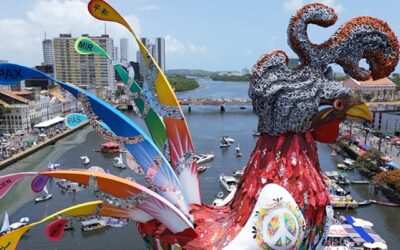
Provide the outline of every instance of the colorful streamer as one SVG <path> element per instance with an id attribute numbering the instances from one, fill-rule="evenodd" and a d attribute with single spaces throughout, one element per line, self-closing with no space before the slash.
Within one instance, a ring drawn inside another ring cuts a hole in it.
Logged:
<path id="1" fill-rule="evenodd" d="M 36 77 L 42 78 L 44 77 L 54 81 L 66 90 L 76 97 L 81 96 L 85 96 L 92 110 L 103 122 L 107 124 L 114 133 L 119 137 L 131 138 L 136 137 L 142 137 L 143 141 L 133 144 L 124 144 L 128 150 L 135 158 L 137 162 L 143 169 L 147 173 L 149 169 L 153 169 L 153 165 L 157 163 L 160 165 L 157 172 L 151 180 L 152 187 L 162 196 L 168 200 L 184 213 L 184 214 L 189 219 L 189 206 L 185 198 L 178 180 L 168 161 L 154 144 L 140 128 L 128 118 L 109 104 L 97 97 L 71 84 L 64 83 L 53 78 L 39 71 L 15 64 L 3 63 L 0 66 L 0 71 L 7 72 L 18 72 L 18 75 L 12 78 L 8 77 L 8 74 L 0 74 L 0 84 L 7 85 L 15 83 L 19 81 Z M 155 159 L 161 159 L 160 163 Z"/>
<path id="2" fill-rule="evenodd" d="M 162 120 L 153 109 L 151 109 L 149 104 L 142 94 L 142 90 L 138 84 L 133 80 L 122 66 L 118 64 L 114 64 L 114 67 L 124 83 L 128 86 L 130 91 L 134 96 L 134 100 L 135 104 L 139 110 L 141 115 L 144 120 L 147 127 L 154 142 L 160 150 L 163 150 L 166 143 L 167 137 L 165 126 Z M 111 61 L 113 60 L 106 51 L 96 43 L 87 37 L 81 37 L 76 40 L 75 45 L 75 50 L 79 53 L 85 55 L 96 54 L 101 55 L 107 58 Z"/>
<path id="3" fill-rule="evenodd" d="M 148 68 L 146 74 L 146 80 L 144 85 L 149 85 L 148 91 L 144 91 L 148 98 L 153 108 L 162 112 L 164 123 L 166 127 L 168 137 L 168 141 L 172 165 L 177 173 L 187 198 L 190 203 L 201 204 L 201 200 L 197 167 L 197 163 L 194 159 L 194 148 L 189 130 L 179 103 L 167 79 L 162 71 L 134 31 L 119 13 L 111 6 L 106 2 L 102 0 L 91 0 L 88 5 L 88 9 L 91 15 L 99 20 L 116 22 L 121 24 L 127 28 L 134 37 L 146 62 Z"/>

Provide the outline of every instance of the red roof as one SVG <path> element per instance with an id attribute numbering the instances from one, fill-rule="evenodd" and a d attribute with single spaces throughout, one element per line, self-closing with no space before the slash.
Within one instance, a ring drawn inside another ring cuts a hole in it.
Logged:
<path id="1" fill-rule="evenodd" d="M 109 148 L 119 147 L 119 145 L 115 143 L 111 142 L 107 142 L 103 144 L 101 144 L 101 146 Z"/>

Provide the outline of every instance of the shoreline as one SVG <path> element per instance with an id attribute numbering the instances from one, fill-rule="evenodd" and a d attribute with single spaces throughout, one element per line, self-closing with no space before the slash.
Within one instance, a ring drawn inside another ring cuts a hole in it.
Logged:
<path id="1" fill-rule="evenodd" d="M 5 160 L 0 162 L 0 170 L 2 170 L 15 163 L 22 159 L 23 159 L 48 146 L 53 144 L 59 140 L 62 139 L 67 136 L 74 133 L 79 130 L 83 128 L 89 124 L 89 122 L 85 122 L 75 128 L 66 130 L 66 131 L 51 138 L 46 140 L 46 141 L 39 144 L 31 147 L 21 152 L 17 153 L 11 157 Z"/>
<path id="2" fill-rule="evenodd" d="M 64 134 L 63 138 L 59 138 L 56 140 L 65 139 L 56 144 L 47 144 L 48 147 L 44 147 L 39 150 L 32 152 L 23 159 L 21 159 L 9 167 L 0 170 L 0 175 L 5 175 L 17 172 L 34 171 L 47 171 L 47 162 L 50 158 L 54 161 L 61 158 L 66 153 L 78 144 L 82 143 L 86 140 L 89 133 L 92 132 L 91 127 L 82 126 L 79 129 L 69 130 L 76 133 L 72 133 Z M 20 209 L 33 200 L 38 195 L 26 188 L 30 186 L 31 178 L 27 178 L 16 183 L 12 189 L 2 198 L 2 202 L 0 204 L 0 213 L 7 211 L 10 217 L 10 218 Z M 2 222 L 4 214 L 0 214 L 0 222 Z"/>

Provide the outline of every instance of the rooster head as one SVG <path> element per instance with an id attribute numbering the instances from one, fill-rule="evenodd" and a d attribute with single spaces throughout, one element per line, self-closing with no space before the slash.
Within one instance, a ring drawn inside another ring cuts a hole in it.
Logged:
<path id="1" fill-rule="evenodd" d="M 322 4 L 310 4 L 299 10 L 291 19 L 288 30 L 288 43 L 300 59 L 300 64 L 294 68 L 288 68 L 288 58 L 285 52 L 279 50 L 263 55 L 253 68 L 249 91 L 255 111 L 259 118 L 258 131 L 276 136 L 285 133 L 295 133 L 311 131 L 317 141 L 328 143 L 334 141 L 337 137 L 340 123 L 345 119 L 368 121 L 372 121 L 372 117 L 366 105 L 352 95 L 349 89 L 333 79 L 332 74 L 327 74 L 330 69 L 329 65 L 333 63 L 338 64 L 343 67 L 347 74 L 358 80 L 377 79 L 388 76 L 395 68 L 399 60 L 399 44 L 396 36 L 384 21 L 370 17 L 357 17 L 344 24 L 332 37 L 322 44 L 314 44 L 309 41 L 307 33 L 307 25 L 311 23 L 326 27 L 335 24 L 337 17 L 333 9 Z M 360 59 L 366 59 L 369 69 L 358 66 Z"/>

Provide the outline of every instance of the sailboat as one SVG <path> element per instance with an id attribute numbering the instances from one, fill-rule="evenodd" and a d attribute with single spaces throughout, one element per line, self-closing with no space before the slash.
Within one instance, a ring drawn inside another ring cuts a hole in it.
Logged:
<path id="1" fill-rule="evenodd" d="M 52 163 L 49 159 L 48 164 L 48 170 L 55 170 L 60 168 L 60 164 L 56 163 Z"/>
<path id="2" fill-rule="evenodd" d="M 113 166 L 118 168 L 125 169 L 126 167 L 126 166 L 123 162 L 122 155 L 121 152 L 119 156 L 114 158 L 114 161 Z"/>
<path id="3" fill-rule="evenodd" d="M 2 227 L 0 231 L 0 236 L 4 234 L 9 232 L 10 230 L 10 226 L 9 217 L 7 212 L 5 212 L 5 214 Z"/>
<path id="4" fill-rule="evenodd" d="M 52 194 L 49 194 L 47 187 L 48 186 L 44 186 L 44 187 L 43 191 L 47 194 L 46 195 L 39 197 L 38 197 L 34 199 L 35 203 L 38 202 L 44 201 L 49 199 L 52 198 Z"/>
<path id="5" fill-rule="evenodd" d="M 241 157 L 242 155 L 242 153 L 240 151 L 240 146 L 238 145 L 235 149 L 235 154 L 237 157 Z"/>
<path id="6" fill-rule="evenodd" d="M 88 165 L 90 162 L 90 160 L 88 156 L 87 157 L 87 153 L 86 155 L 80 157 L 81 161 L 82 159 L 82 164 L 84 165 Z"/>

